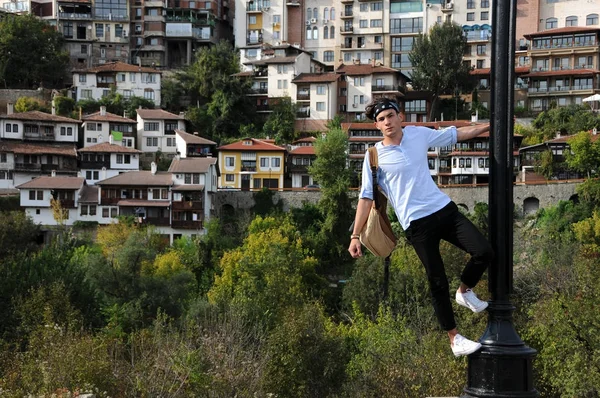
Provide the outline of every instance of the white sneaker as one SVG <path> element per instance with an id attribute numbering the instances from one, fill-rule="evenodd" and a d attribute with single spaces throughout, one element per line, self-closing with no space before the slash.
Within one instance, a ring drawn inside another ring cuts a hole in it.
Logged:
<path id="1" fill-rule="evenodd" d="M 462 356 L 469 355 L 475 352 L 481 348 L 481 344 L 477 342 L 472 341 L 466 338 L 459 334 L 456 334 L 454 338 L 453 344 L 451 346 L 453 353 L 456 357 Z"/>
<path id="2" fill-rule="evenodd" d="M 456 301 L 458 304 L 468 308 L 472 310 L 473 312 L 478 313 L 484 310 L 488 307 L 488 302 L 480 300 L 476 295 L 471 289 L 467 289 L 465 293 L 461 293 L 457 289 L 456 296 Z"/>

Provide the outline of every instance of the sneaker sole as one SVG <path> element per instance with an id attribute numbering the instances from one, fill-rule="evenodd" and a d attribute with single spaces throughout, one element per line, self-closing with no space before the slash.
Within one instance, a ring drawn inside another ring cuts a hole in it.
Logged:
<path id="1" fill-rule="evenodd" d="M 466 356 L 467 356 L 479 350 L 482 346 L 480 343 L 476 343 L 478 344 L 473 348 L 464 352 L 458 353 L 453 353 L 455 357 Z"/>
<path id="2" fill-rule="evenodd" d="M 481 307 L 473 309 L 465 303 L 458 301 L 460 300 L 455 300 L 459 305 L 469 309 L 475 313 L 479 313 L 486 309 L 489 305 L 489 303 L 488 302 L 484 302 L 484 306 L 483 304 Z"/>

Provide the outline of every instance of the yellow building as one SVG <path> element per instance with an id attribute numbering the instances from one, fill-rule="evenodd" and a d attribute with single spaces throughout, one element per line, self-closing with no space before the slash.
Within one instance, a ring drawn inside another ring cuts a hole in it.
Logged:
<path id="1" fill-rule="evenodd" d="M 270 140 L 262 140 L 251 138 L 245 138 L 243 140 L 219 147 L 218 161 L 220 170 L 220 175 L 218 184 L 219 188 L 226 189 L 257 190 L 264 187 L 281 190 L 283 188 L 285 165 L 285 149 L 276 145 Z"/>

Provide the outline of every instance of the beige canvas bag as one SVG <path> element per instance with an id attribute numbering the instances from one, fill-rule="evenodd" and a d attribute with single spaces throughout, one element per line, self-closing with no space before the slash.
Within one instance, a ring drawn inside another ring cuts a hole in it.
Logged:
<path id="1" fill-rule="evenodd" d="M 376 256 L 381 257 L 388 257 L 396 246 L 397 240 L 393 232 L 391 224 L 387 215 L 387 199 L 384 194 L 380 191 L 377 181 L 378 156 L 376 147 L 370 147 L 368 151 L 371 168 L 373 184 L 373 194 L 374 198 L 368 218 L 360 234 L 360 240 L 363 245 Z"/>

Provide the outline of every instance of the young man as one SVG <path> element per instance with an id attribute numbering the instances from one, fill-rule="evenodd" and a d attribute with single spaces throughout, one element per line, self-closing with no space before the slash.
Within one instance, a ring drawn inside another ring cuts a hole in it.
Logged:
<path id="1" fill-rule="evenodd" d="M 482 344 L 467 339 L 458 334 L 451 303 L 448 283 L 439 247 L 442 238 L 472 255 L 461 276 L 461 283 L 455 295 L 457 303 L 476 312 L 482 312 L 489 303 L 479 300 L 471 289 L 477 284 L 493 257 L 493 251 L 489 243 L 476 227 L 458 211 L 456 204 L 437 187 L 430 175 L 427 157 L 428 148 L 449 146 L 459 141 L 469 140 L 489 130 L 489 124 L 458 128 L 454 127 L 438 130 L 417 126 L 400 127 L 402 120 L 397 102 L 387 99 L 379 99 L 366 107 L 366 116 L 375 121 L 375 126 L 383 133 L 384 139 L 376 144 L 379 164 L 378 174 L 378 184 L 387 197 L 410 241 L 426 270 L 433 300 L 433 306 L 440 325 L 447 333 L 455 356 L 468 355 L 478 350 Z M 365 156 L 362 173 L 362 183 L 349 250 L 354 259 L 362 255 L 359 235 L 367 220 L 373 199 L 372 178 L 368 156 Z"/>

